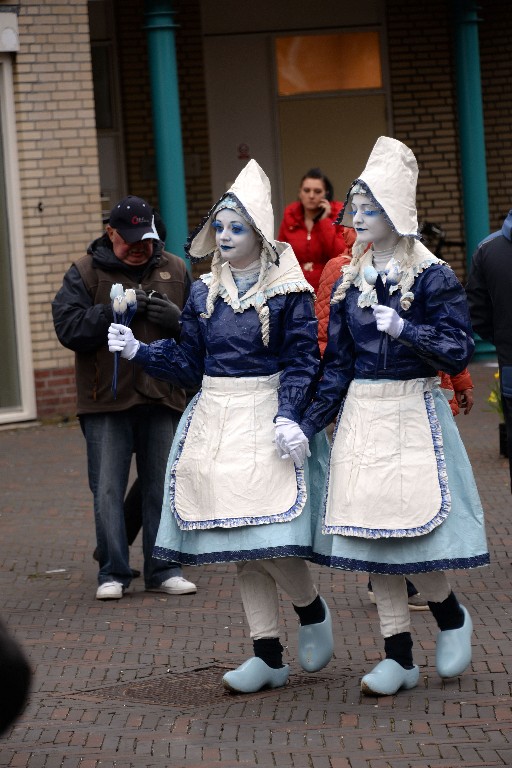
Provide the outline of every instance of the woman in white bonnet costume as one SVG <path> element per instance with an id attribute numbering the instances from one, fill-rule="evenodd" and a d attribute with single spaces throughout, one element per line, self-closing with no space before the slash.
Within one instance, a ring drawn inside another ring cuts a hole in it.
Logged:
<path id="1" fill-rule="evenodd" d="M 489 563 L 482 510 L 469 461 L 448 404 L 439 387 L 438 369 L 455 375 L 466 367 L 475 348 L 464 290 L 452 270 L 419 243 L 416 207 L 417 162 L 411 150 L 396 139 L 379 137 L 363 172 L 350 188 L 343 216 L 344 225 L 351 219 L 357 234 L 352 257 L 332 291 L 328 337 L 318 389 L 300 424 L 309 438 L 339 414 L 332 446 L 324 508 L 323 533 L 314 539 L 315 561 L 332 567 L 370 573 L 378 610 L 386 657 L 362 679 L 362 692 L 386 696 L 417 685 L 420 673 L 413 661 L 411 630 L 405 576 L 409 577 L 428 603 L 439 628 L 436 645 L 436 669 L 443 679 L 461 674 L 471 661 L 472 620 L 451 589 L 445 570 L 480 566 Z"/>
<path id="2" fill-rule="evenodd" d="M 166 339 L 147 345 L 137 342 L 128 328 L 113 323 L 109 330 L 109 348 L 143 366 L 146 372 L 185 388 L 202 388 L 183 415 L 169 456 L 162 516 L 154 554 L 190 565 L 236 561 L 239 587 L 253 642 L 254 656 L 222 677 L 225 687 L 236 692 L 254 692 L 266 686 L 281 687 L 287 682 L 290 667 L 283 665 L 279 629 L 278 585 L 289 596 L 299 617 L 299 662 L 306 671 L 317 671 L 327 664 L 333 653 L 332 625 L 328 607 L 317 591 L 304 558 L 311 557 L 314 525 L 311 512 L 315 483 L 321 488 L 327 450 L 325 434 L 313 446 L 310 460 L 308 442 L 297 424 L 312 397 L 320 365 L 312 292 L 290 246 L 273 240 L 274 223 L 268 177 L 252 159 L 188 240 L 187 248 L 191 259 L 200 260 L 213 253 L 212 270 L 194 283 L 183 313 L 180 343 Z"/>

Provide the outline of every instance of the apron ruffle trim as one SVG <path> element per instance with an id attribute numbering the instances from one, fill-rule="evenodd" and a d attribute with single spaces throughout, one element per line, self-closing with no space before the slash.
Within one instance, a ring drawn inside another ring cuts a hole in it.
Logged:
<path id="1" fill-rule="evenodd" d="M 185 531 L 192 530 L 206 530 L 214 528 L 232 528 L 246 526 L 268 525 L 274 523 L 285 523 L 299 516 L 304 508 L 307 500 L 307 490 L 303 468 L 294 467 L 297 487 L 297 494 L 294 504 L 286 511 L 266 516 L 248 516 L 244 517 L 212 519 L 204 521 L 191 521 L 181 518 L 177 509 L 175 501 L 176 489 L 176 470 L 185 442 L 194 411 L 201 395 L 201 391 L 194 397 L 178 446 L 176 457 L 171 469 L 169 479 L 170 501 L 170 507 L 180 529 Z"/>
<path id="2" fill-rule="evenodd" d="M 443 447 L 443 443 L 441 427 L 436 413 L 434 401 L 431 392 L 424 392 L 424 398 L 432 437 L 441 497 L 441 505 L 437 514 L 426 523 L 420 526 L 410 528 L 392 529 L 372 528 L 349 526 L 330 526 L 325 523 L 329 485 L 330 469 L 330 460 L 323 505 L 323 518 L 322 533 L 327 535 L 334 534 L 364 538 L 369 539 L 415 537 L 427 534 L 440 525 L 447 517 L 451 508 L 451 497 L 448 485 L 448 479 Z M 336 426 L 333 436 L 333 444 L 341 418 L 345 401 L 344 399 L 337 419 Z"/>
<path id="3" fill-rule="evenodd" d="M 227 304 L 232 308 L 234 312 L 240 313 L 252 307 L 261 306 L 268 299 L 280 295 L 305 292 L 314 293 L 311 285 L 304 279 L 297 279 L 279 284 L 266 287 L 246 298 L 236 299 L 232 298 L 222 283 L 219 288 L 219 295 L 223 300 Z M 211 273 L 202 275 L 200 279 L 208 286 L 211 284 L 212 278 Z"/>

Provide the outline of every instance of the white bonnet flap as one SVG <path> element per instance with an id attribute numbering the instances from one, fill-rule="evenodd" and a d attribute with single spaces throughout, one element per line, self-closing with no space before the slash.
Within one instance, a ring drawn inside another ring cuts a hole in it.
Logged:
<path id="1" fill-rule="evenodd" d="M 416 204 L 416 190 L 418 174 L 417 162 L 413 152 L 402 142 L 387 136 L 380 136 L 375 143 L 364 170 L 351 186 L 347 199 L 348 204 L 353 186 L 358 182 L 363 182 L 368 188 L 374 200 L 384 211 L 388 219 L 398 234 L 419 237 Z M 353 226 L 349 214 L 350 206 L 346 204 L 342 223 L 347 226 Z"/>
<path id="2" fill-rule="evenodd" d="M 185 247 L 188 254 L 191 258 L 196 260 L 204 258 L 213 253 L 216 247 L 215 238 L 215 233 L 211 226 L 214 216 L 222 207 L 224 200 L 227 207 L 235 207 L 249 222 L 261 236 L 267 249 L 271 255 L 273 261 L 278 261 L 274 237 L 274 218 L 271 197 L 271 188 L 269 179 L 255 160 L 250 160 L 237 177 L 235 181 L 225 194 L 218 200 L 200 226 L 190 237 Z"/>

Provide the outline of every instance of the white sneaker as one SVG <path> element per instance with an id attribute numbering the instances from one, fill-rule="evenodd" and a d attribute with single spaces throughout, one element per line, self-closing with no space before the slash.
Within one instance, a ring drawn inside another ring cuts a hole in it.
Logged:
<path id="1" fill-rule="evenodd" d="M 197 589 L 196 585 L 181 576 L 176 576 L 169 578 L 157 586 L 147 588 L 147 591 L 155 591 L 175 595 L 189 594 L 196 593 Z"/>
<path id="2" fill-rule="evenodd" d="M 111 582 L 106 582 L 98 586 L 96 594 L 96 599 L 104 600 L 113 599 L 119 599 L 123 597 L 124 592 L 124 588 L 122 584 L 118 582 L 114 581 L 109 581 Z"/>

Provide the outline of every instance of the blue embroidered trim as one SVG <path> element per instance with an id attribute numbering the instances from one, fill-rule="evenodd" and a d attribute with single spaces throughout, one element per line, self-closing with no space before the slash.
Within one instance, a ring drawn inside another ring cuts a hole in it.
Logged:
<path id="1" fill-rule="evenodd" d="M 176 507 L 175 499 L 176 485 L 176 474 L 178 463 L 182 453 L 186 438 L 195 409 L 201 395 L 201 390 L 194 398 L 181 436 L 178 445 L 176 457 L 172 465 L 169 478 L 170 504 L 171 511 L 180 529 L 185 531 L 192 530 L 205 530 L 215 528 L 229 528 L 287 522 L 299 516 L 304 508 L 307 500 L 307 490 L 303 468 L 294 467 L 295 471 L 297 490 L 297 495 L 293 504 L 289 509 L 279 513 L 266 516 L 250 516 L 238 518 L 228 518 L 212 519 L 204 521 L 186 521 L 181 518 Z"/>
<path id="2" fill-rule="evenodd" d="M 489 565 L 490 557 L 488 553 L 462 558 L 449 558 L 419 562 L 391 564 L 340 557 L 333 555 L 325 555 L 314 552 L 310 560 L 316 564 L 338 569 L 388 575 L 397 574 L 409 574 L 456 569 L 470 569 Z"/>
<path id="3" fill-rule="evenodd" d="M 190 554 L 176 550 L 159 547 L 155 547 L 153 551 L 153 556 L 158 559 L 169 560 L 186 565 L 201 565 L 228 562 L 236 562 L 252 560 L 257 560 L 287 557 L 297 557 L 305 559 L 311 559 L 312 555 L 312 550 L 310 546 L 287 545 L 286 546 L 252 550 L 243 550 L 231 551 L 227 550 L 209 553 Z"/>
<path id="4" fill-rule="evenodd" d="M 441 495 L 441 504 L 438 512 L 428 521 L 422 525 L 411 528 L 392 529 L 378 528 L 370 528 L 355 526 L 327 526 L 326 521 L 328 481 L 326 485 L 326 492 L 324 496 L 322 534 L 336 534 L 370 539 L 391 538 L 409 538 L 427 534 L 440 525 L 447 517 L 451 509 L 451 495 L 449 490 L 441 427 L 438 419 L 432 394 L 430 391 L 424 393 L 424 399 L 432 437 L 437 468 L 437 473 Z M 343 407 L 342 405 L 333 436 L 333 445 Z M 330 477 L 331 465 L 331 457 L 329 457 L 328 482 Z"/>

